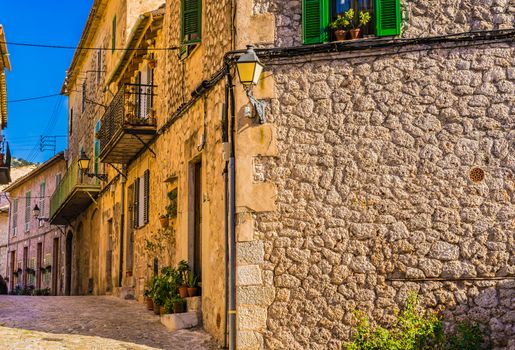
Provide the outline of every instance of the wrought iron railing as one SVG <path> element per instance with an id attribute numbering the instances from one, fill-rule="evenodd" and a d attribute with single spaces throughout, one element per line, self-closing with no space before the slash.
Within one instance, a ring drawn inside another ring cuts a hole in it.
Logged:
<path id="1" fill-rule="evenodd" d="M 154 113 L 153 106 L 156 86 L 152 85 L 134 84 L 124 84 L 115 96 L 112 101 L 101 120 L 101 125 L 97 137 L 100 141 L 100 153 L 103 153 L 108 144 L 119 131 L 131 126 L 156 126 L 156 120 Z"/>

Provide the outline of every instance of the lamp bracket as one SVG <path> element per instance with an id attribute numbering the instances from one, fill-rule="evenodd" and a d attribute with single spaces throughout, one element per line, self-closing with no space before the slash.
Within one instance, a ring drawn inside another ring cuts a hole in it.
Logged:
<path id="1" fill-rule="evenodd" d="M 110 166 L 121 176 L 127 180 L 127 176 L 114 165 L 111 163 L 106 163 Z"/>
<path id="2" fill-rule="evenodd" d="M 256 99 L 253 95 L 251 90 L 250 89 L 246 89 L 247 95 L 258 116 L 260 124 L 264 124 L 266 121 L 266 108 L 269 104 L 265 101 Z"/>

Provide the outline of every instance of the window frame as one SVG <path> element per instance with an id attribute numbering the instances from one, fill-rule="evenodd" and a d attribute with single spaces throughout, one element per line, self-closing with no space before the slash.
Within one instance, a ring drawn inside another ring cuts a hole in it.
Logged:
<path id="1" fill-rule="evenodd" d="M 302 5 L 302 40 L 303 44 L 317 44 L 333 41 L 333 34 L 329 27 L 332 20 L 336 15 L 336 7 L 335 0 L 303 0 Z M 352 0 L 350 7 L 355 9 L 357 16 L 364 3 L 372 7 L 370 11 L 373 20 L 365 27 L 371 32 L 364 35 L 373 35 L 377 37 L 393 36 L 397 36 L 401 34 L 401 23 L 402 19 L 401 12 L 400 0 Z M 320 34 L 318 37 L 314 35 L 308 37 L 308 31 L 311 35 L 316 30 L 311 21 L 317 18 L 317 15 L 320 16 L 318 25 L 320 25 Z M 382 9 L 385 4 L 390 6 L 385 7 L 384 12 Z M 384 28 L 383 22 L 390 27 Z M 307 26 L 311 23 L 312 27 Z M 395 12 L 391 11 L 393 7 Z"/>
<path id="2" fill-rule="evenodd" d="M 31 199 L 32 201 L 31 191 L 27 191 L 25 197 L 25 202 L 26 200 L 25 207 L 25 214 L 24 229 L 26 233 L 30 231 L 31 207 Z"/>
<path id="3" fill-rule="evenodd" d="M 13 201 L 13 205 L 12 218 L 11 217 L 12 223 L 11 225 L 12 229 L 12 235 L 15 236 L 16 236 L 17 232 L 18 214 L 19 199 L 17 198 L 16 197 Z"/>

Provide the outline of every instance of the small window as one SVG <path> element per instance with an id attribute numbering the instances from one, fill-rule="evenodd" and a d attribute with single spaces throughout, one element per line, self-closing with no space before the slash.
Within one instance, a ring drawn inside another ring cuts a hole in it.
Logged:
<path id="1" fill-rule="evenodd" d="M 14 237 L 17 233 L 18 212 L 18 205 L 19 201 L 16 197 L 13 201 L 12 220 L 12 233 Z"/>
<path id="2" fill-rule="evenodd" d="M 55 177 L 55 188 L 58 188 L 61 181 L 62 176 L 59 172 L 59 174 L 56 174 Z"/>
<path id="3" fill-rule="evenodd" d="M 142 178 L 136 178 L 134 183 L 132 187 L 134 192 L 133 199 L 134 199 L 133 206 L 134 213 L 133 214 L 134 223 L 133 224 L 135 228 L 139 228 L 145 226 L 149 221 L 149 202 L 150 176 L 149 170 L 146 170 Z"/>
<path id="4" fill-rule="evenodd" d="M 116 27 L 117 25 L 116 20 L 116 16 L 114 16 L 112 22 L 112 31 L 111 35 L 112 43 L 112 47 L 111 49 L 112 53 L 114 53 L 116 48 Z"/>
<path id="5" fill-rule="evenodd" d="M 40 216 L 42 217 L 46 217 L 45 214 L 46 209 L 45 205 L 46 201 L 45 202 L 46 196 L 46 183 L 44 182 L 43 181 L 40 185 L 40 191 L 39 202 Z M 40 227 L 43 226 L 44 221 L 43 220 L 39 220 L 39 225 Z"/>
<path id="6" fill-rule="evenodd" d="M 73 119 L 74 117 L 73 112 L 73 108 L 70 109 L 69 124 L 69 134 L 72 135 L 73 131 Z"/>
<path id="7" fill-rule="evenodd" d="M 181 44 L 189 44 L 196 43 L 201 41 L 201 36 L 202 0 L 181 0 Z"/>
<path id="8" fill-rule="evenodd" d="M 30 228 L 31 208 L 31 193 L 29 190 L 26 194 L 25 203 L 25 232 L 28 232 Z"/>
<path id="9" fill-rule="evenodd" d="M 102 68 L 102 51 L 100 48 L 97 53 L 97 72 L 96 70 L 97 76 L 97 83 L 100 83 Z"/>
<path id="10" fill-rule="evenodd" d="M 85 109 L 86 102 L 87 88 L 87 84 L 85 80 L 82 85 L 82 101 L 81 112 L 84 113 Z"/>
<path id="11" fill-rule="evenodd" d="M 372 18 L 371 22 L 362 28 L 362 35 L 391 36 L 399 35 L 401 18 L 400 9 L 400 0 L 303 0 L 303 40 L 305 44 L 313 44 L 326 42 L 331 40 L 333 34 L 329 27 L 330 23 L 339 15 L 351 9 L 355 11 L 357 17 L 361 11 L 366 11 L 370 12 Z"/>

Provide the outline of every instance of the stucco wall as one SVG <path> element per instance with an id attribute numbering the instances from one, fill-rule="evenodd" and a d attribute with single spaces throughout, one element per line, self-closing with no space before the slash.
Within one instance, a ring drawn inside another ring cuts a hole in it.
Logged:
<path id="1" fill-rule="evenodd" d="M 28 264 L 34 263 L 33 268 L 37 270 L 37 247 L 40 242 L 42 245 L 42 266 L 52 265 L 52 272 L 45 278 L 43 273 L 41 273 L 41 282 L 40 288 L 51 288 L 52 284 L 52 277 L 54 269 L 61 269 L 63 265 L 61 263 L 63 258 L 61 249 L 59 249 L 59 267 L 53 266 L 53 246 L 54 238 L 60 238 L 62 235 L 59 229 L 45 221 L 40 222 L 33 216 L 32 209 L 36 203 L 41 209 L 40 218 L 48 218 L 50 203 L 50 196 L 54 192 L 57 185 L 55 176 L 59 174 L 64 175 L 66 164 L 62 157 L 59 159 L 54 159 L 52 164 L 40 172 L 36 169 L 36 174 L 32 175 L 22 183 L 10 189 L 8 195 L 11 201 L 18 198 L 18 210 L 17 231 L 16 235 L 13 234 L 12 227 L 12 210 L 10 211 L 11 219 L 11 226 L 8 249 L 6 260 L 10 272 L 14 270 L 10 258 L 10 252 L 15 251 L 16 264 L 23 266 L 23 256 L 24 248 L 28 247 Z M 25 230 L 25 194 L 31 190 L 30 217 L 28 230 Z M 41 208 L 40 198 L 42 195 L 40 192 L 40 184 L 45 182 L 44 208 Z M 10 282 L 14 281 L 14 285 L 23 283 L 23 278 L 21 274 L 18 278 L 14 278 L 9 272 Z M 61 278 L 61 270 L 59 270 L 58 279 Z M 40 272 L 36 271 L 36 279 Z"/>
<path id="2" fill-rule="evenodd" d="M 426 51 L 359 59 L 323 60 L 317 63 L 292 63 L 272 68 L 278 96 L 272 100 L 270 122 L 277 126 L 278 156 L 255 158 L 255 179 L 276 183 L 278 191 L 277 212 L 256 215 L 257 252 L 261 251 L 264 286 L 272 289 L 273 300 L 267 310 L 265 342 L 267 348 L 311 349 L 338 349 L 343 340 L 349 340 L 353 311 L 363 310 L 375 321 L 386 323 L 391 320 L 394 309 L 402 305 L 409 290 L 420 292 L 424 305 L 443 308 L 445 320 L 477 320 L 490 329 L 495 345 L 501 348 L 513 347 L 514 248 L 515 186 L 513 136 L 514 48 L 502 44 L 494 47 Z M 473 183 L 469 173 L 476 166 L 485 172 L 484 180 Z M 460 278 L 478 278 L 482 280 L 451 281 Z M 395 278 L 421 281 L 390 281 Z"/>

